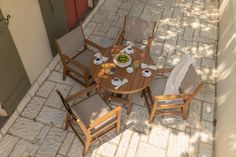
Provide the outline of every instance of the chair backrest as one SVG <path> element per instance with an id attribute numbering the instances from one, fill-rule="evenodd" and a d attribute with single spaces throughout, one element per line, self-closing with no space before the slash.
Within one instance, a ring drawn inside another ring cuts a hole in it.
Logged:
<path id="1" fill-rule="evenodd" d="M 65 55 L 70 56 L 70 54 L 74 54 L 76 52 L 83 50 L 85 45 L 85 38 L 81 26 L 78 27 L 72 30 L 60 38 L 56 40 L 57 43 L 60 50 L 59 53 L 61 53 Z"/>
<path id="2" fill-rule="evenodd" d="M 61 92 L 57 89 L 56 91 L 59 96 L 61 99 L 63 103 L 63 104 L 65 107 L 68 113 L 76 120 L 79 118 L 72 109 L 68 103 L 62 95 Z"/>
<path id="3" fill-rule="evenodd" d="M 130 38 L 134 40 L 139 39 L 144 40 L 148 40 L 148 38 L 153 36 L 155 29 L 156 24 L 155 22 L 142 20 L 136 17 L 128 16 L 125 17 L 125 21 L 124 28 L 125 36 L 129 41 L 129 37 Z"/>
<path id="4" fill-rule="evenodd" d="M 193 93 L 196 89 L 201 83 L 201 79 L 199 77 L 192 64 L 189 67 L 189 68 L 182 82 L 181 81 L 180 89 L 181 93 L 189 94 L 193 94 Z"/>

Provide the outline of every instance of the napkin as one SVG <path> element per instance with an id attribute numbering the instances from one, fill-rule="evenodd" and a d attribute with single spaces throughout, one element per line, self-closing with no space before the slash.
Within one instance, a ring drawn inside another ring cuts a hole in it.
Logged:
<path id="1" fill-rule="evenodd" d="M 102 59 L 103 63 L 104 62 L 108 61 L 109 58 L 104 56 L 103 57 L 101 53 L 96 53 L 94 56 L 97 58 Z"/>
<path id="2" fill-rule="evenodd" d="M 143 63 L 141 63 L 141 68 L 144 69 L 149 68 L 147 69 L 157 70 L 157 67 L 154 65 L 150 65 Z"/>

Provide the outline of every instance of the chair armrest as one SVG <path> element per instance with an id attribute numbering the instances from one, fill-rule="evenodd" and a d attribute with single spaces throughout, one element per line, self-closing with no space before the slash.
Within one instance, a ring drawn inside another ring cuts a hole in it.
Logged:
<path id="1" fill-rule="evenodd" d="M 122 43 L 123 38 L 124 40 L 124 34 L 125 36 L 124 31 L 123 29 L 122 31 L 119 35 L 116 42 L 115 41 L 115 45 L 121 45 Z"/>
<path id="2" fill-rule="evenodd" d="M 86 67 L 82 64 L 80 64 L 80 63 L 65 55 L 63 55 L 63 59 L 64 57 L 66 61 L 69 62 L 70 62 L 75 65 L 79 67 L 79 69 L 80 67 L 82 71 L 86 72 L 87 71 L 87 67 Z"/>
<path id="3" fill-rule="evenodd" d="M 191 97 L 191 95 L 189 94 L 180 94 L 178 95 L 163 95 L 155 96 L 153 97 L 159 101 L 162 100 L 167 100 L 182 99 L 187 99 Z"/>
<path id="4" fill-rule="evenodd" d="M 86 44 L 90 45 L 94 47 L 99 50 L 101 50 L 105 48 L 87 39 L 85 39 Z"/>
<path id="5" fill-rule="evenodd" d="M 69 102 L 80 97 L 81 96 L 90 92 L 93 90 L 94 90 L 99 87 L 95 84 L 93 85 L 92 85 L 87 88 L 83 89 L 78 92 L 67 97 L 66 100 Z"/>
<path id="6" fill-rule="evenodd" d="M 161 68 L 163 69 L 159 69 L 155 70 L 155 73 L 169 73 L 174 69 L 172 68 Z"/>
<path id="7" fill-rule="evenodd" d="M 118 120 L 121 113 L 121 107 L 119 106 L 117 107 L 108 113 L 101 117 L 97 119 L 93 122 L 90 124 L 88 129 L 91 129 L 99 125 L 105 121 L 109 119 L 114 116 L 118 116 L 117 117 Z"/>

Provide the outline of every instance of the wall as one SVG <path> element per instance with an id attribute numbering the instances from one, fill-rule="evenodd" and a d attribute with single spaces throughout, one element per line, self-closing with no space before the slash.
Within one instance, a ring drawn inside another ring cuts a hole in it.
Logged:
<path id="1" fill-rule="evenodd" d="M 31 82 L 32 83 L 39 75 L 52 59 L 52 55 L 46 31 L 41 12 L 39 5 L 38 0 L 0 0 L 0 7 L 2 11 L 5 18 L 7 14 L 11 15 L 9 26 L 10 31 L 24 66 L 26 70 L 28 76 Z"/>
<path id="2" fill-rule="evenodd" d="M 216 157 L 236 157 L 236 0 L 220 0 L 221 5 L 220 6 L 220 12 L 219 35 L 218 56 L 217 60 L 218 70 L 219 74 L 217 82 L 217 114 L 216 137 Z"/>

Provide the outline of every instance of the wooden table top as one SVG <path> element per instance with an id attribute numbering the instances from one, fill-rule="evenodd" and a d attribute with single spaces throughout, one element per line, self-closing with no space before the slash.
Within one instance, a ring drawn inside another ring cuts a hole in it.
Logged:
<path id="1" fill-rule="evenodd" d="M 111 75 L 104 73 L 105 69 L 100 65 L 98 65 L 92 64 L 90 68 L 91 72 L 92 75 L 96 83 L 100 85 L 100 87 L 110 92 L 120 94 L 130 94 L 141 91 L 147 87 L 154 78 L 153 75 L 149 77 L 143 77 L 142 74 L 142 70 L 140 66 L 136 69 L 135 68 L 133 73 L 128 73 L 125 68 L 121 68 L 116 66 L 117 70 L 115 74 Z M 154 65 L 154 63 L 152 59 L 148 53 L 142 51 L 137 48 L 134 48 L 134 53 L 130 55 L 132 59 L 132 62 L 138 59 L 141 63 L 145 63 L 150 65 Z M 109 60 L 105 63 L 102 64 L 114 64 L 113 61 L 113 57 L 123 48 L 120 46 L 113 46 L 115 47 L 110 47 L 103 49 L 100 53 L 104 56 L 109 58 Z M 118 89 L 114 89 L 115 86 L 112 85 L 111 80 L 115 77 L 119 77 L 122 81 L 125 78 L 127 78 L 129 82 L 123 85 Z"/>

